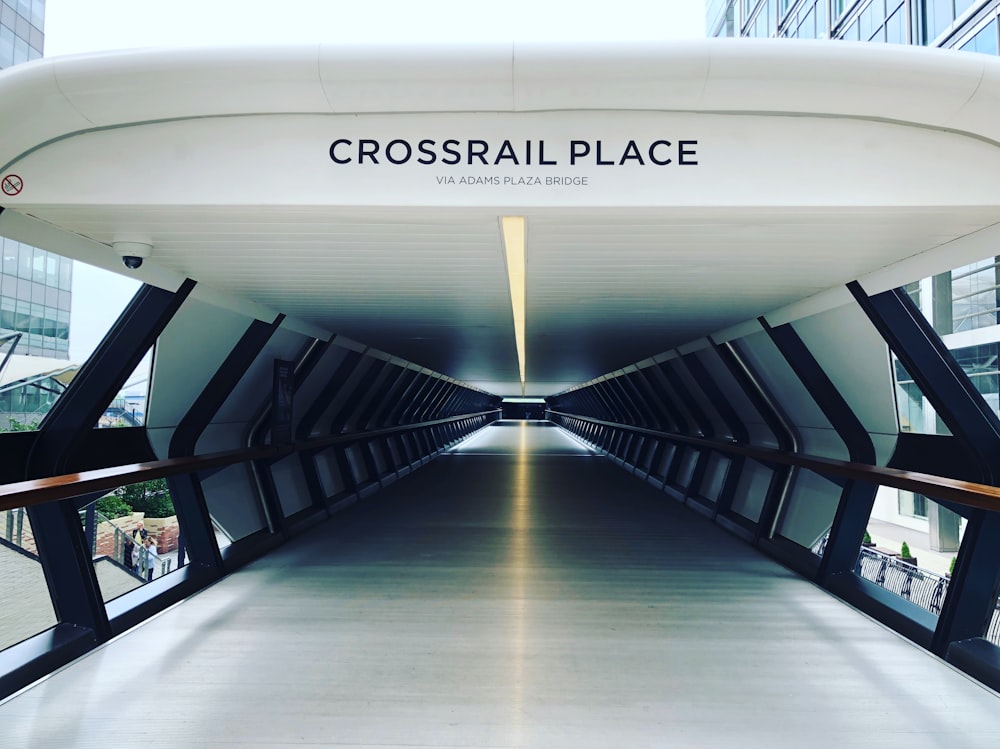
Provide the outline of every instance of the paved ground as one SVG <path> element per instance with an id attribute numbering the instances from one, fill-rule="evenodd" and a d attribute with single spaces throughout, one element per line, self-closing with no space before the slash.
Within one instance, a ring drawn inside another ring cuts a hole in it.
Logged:
<path id="1" fill-rule="evenodd" d="M 0 545 L 0 649 L 6 648 L 57 624 L 49 592 L 41 567 L 37 560 L 4 545 Z M 0 722 L 0 738 L 4 734 Z"/>
<path id="2" fill-rule="evenodd" d="M 3 748 L 74 747 L 538 747 L 561 749 L 657 747 L 739 749 L 761 747 L 955 749 L 1000 747 L 1000 697 L 824 593 L 548 426 L 488 427 L 466 444 L 363 503 L 100 649 L 0 707 Z"/>

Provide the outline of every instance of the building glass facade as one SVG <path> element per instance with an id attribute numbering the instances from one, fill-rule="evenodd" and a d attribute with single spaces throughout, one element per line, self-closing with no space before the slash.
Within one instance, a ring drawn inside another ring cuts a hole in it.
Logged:
<path id="1" fill-rule="evenodd" d="M 33 428 L 65 387 L 64 381 L 48 376 L 62 374 L 46 364 L 35 373 L 21 367 L 23 376 L 13 376 L 9 370 L 4 374 L 9 355 L 68 360 L 73 261 L 55 254 L 5 237 L 0 237 L 0 378 L 0 431 L 16 428 Z M 43 56 L 45 0 L 0 0 L 0 69 L 37 59 Z"/>
<path id="2" fill-rule="evenodd" d="M 44 28 L 45 0 L 0 0 L 0 69 L 13 65 L 42 57 L 44 45 Z"/>
<path id="3" fill-rule="evenodd" d="M 706 30 L 709 37 L 780 37 L 810 39 L 834 39 L 943 47 L 996 55 L 1000 49 L 998 37 L 998 0 L 709 0 L 706 4 Z"/>
<path id="4" fill-rule="evenodd" d="M 0 269 L 0 353 L 12 351 L 17 354 L 64 359 L 69 358 L 69 318 L 71 303 L 72 261 L 46 251 L 1 237 L 2 265 Z M 0 69 L 43 57 L 45 0 L 0 0 Z"/>
<path id="5" fill-rule="evenodd" d="M 2 268 L 0 272 L 0 335 L 9 336 L 2 350 L 6 351 L 16 339 L 12 334 L 20 334 L 14 353 L 65 359 L 69 357 L 69 320 L 71 304 L 72 260 L 7 238 L 0 238 L 2 245 Z"/>
<path id="6" fill-rule="evenodd" d="M 71 304 L 72 261 L 43 250 L 2 237 L 2 265 L 0 269 L 0 354 L 13 349 L 14 353 L 65 359 L 69 357 L 69 316 Z M 0 0 L 0 69 L 43 57 L 45 0 Z"/>
<path id="7" fill-rule="evenodd" d="M 706 32 L 709 37 L 768 37 L 839 40 L 928 46 L 989 55 L 1000 54 L 1000 0 L 708 0 L 706 4 Z M 929 278 L 917 279 L 902 287 L 931 324 L 971 382 L 994 412 L 1000 414 L 1000 254 Z M 900 538 L 921 547 L 919 575 L 941 581 L 950 570 L 964 534 L 967 519 L 919 494 L 881 487 L 867 527 L 875 543 L 889 551 L 898 551 Z M 900 431 L 932 435 L 949 435 L 949 430 L 900 361 L 893 359 Z M 857 566 L 864 577 L 865 553 L 879 557 L 877 552 L 863 550 Z"/>

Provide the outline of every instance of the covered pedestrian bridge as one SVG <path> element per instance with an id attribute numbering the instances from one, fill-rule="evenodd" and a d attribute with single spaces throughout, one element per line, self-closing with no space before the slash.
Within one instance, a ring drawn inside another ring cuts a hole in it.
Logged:
<path id="1" fill-rule="evenodd" d="M 134 704 L 157 737 L 172 724 L 177 743 L 554 746 L 794 742 L 838 747 L 906 735 L 911 746 L 992 746 L 999 737 L 1000 634 L 994 636 L 1000 566 L 1000 419 L 949 350 L 919 305 L 941 275 L 1000 255 L 1000 61 L 983 55 L 875 45 L 709 40 L 650 46 L 315 47 L 126 52 L 37 61 L 0 74 L 0 235 L 142 280 L 142 288 L 35 432 L 0 433 L 0 509 L 26 511 L 37 553 L 12 552 L 39 565 L 53 618 L 0 651 L 0 680 L 7 695 L 83 655 L 87 657 L 0 706 L 16 746 L 90 742 L 110 710 Z M 183 548 L 170 573 L 111 597 L 78 512 L 115 487 L 166 478 Z M 937 575 L 861 549 L 879 495 L 897 491 L 932 500 L 931 545 L 961 527 L 953 570 Z M 154 352 L 143 427 L 93 428 L 148 351 Z M 134 695 L 129 669 L 149 664 L 153 694 Z"/>

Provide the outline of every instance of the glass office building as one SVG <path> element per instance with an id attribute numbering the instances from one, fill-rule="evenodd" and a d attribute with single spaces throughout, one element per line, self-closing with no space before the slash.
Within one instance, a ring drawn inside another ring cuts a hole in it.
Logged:
<path id="1" fill-rule="evenodd" d="M 0 238 L 0 385 L 0 431 L 5 431 L 13 424 L 29 425 L 37 421 L 65 386 L 65 368 L 41 361 L 34 365 L 35 358 L 68 360 L 73 260 L 5 237 Z M 45 0 L 0 0 L 0 69 L 43 57 Z M 25 356 L 33 358 L 15 365 L 15 360 Z"/>
<path id="2" fill-rule="evenodd" d="M 1000 54 L 1000 0 L 706 0 L 706 32 L 709 37 L 724 37 L 821 39 L 928 46 L 991 55 Z M 994 255 L 931 278 L 915 279 L 904 287 L 988 404 L 1000 414 L 1000 255 Z M 882 490 L 873 517 L 912 530 L 929 532 L 931 549 L 945 551 L 957 549 L 960 532 L 957 517 L 918 494 Z M 902 364 L 894 360 L 896 393 L 901 431 L 928 434 L 948 434 L 948 430 Z"/>
<path id="3" fill-rule="evenodd" d="M 1000 0 L 760 0 L 708 0 L 706 7 L 706 31 L 710 37 L 770 37 L 843 40 L 931 46 L 992 55 L 1000 54 Z M 932 278 L 914 280 L 905 287 L 984 398 L 1000 413 L 1000 271 L 999 254 Z M 904 431 L 943 434 L 945 430 L 908 375 L 897 363 L 897 382 L 901 424 Z"/>
<path id="4" fill-rule="evenodd" d="M 42 57 L 44 40 L 44 26 L 45 0 L 0 0 L 0 69 L 13 65 Z"/>
<path id="5" fill-rule="evenodd" d="M 46 251 L 6 238 L 0 238 L 2 245 L 2 264 L 0 268 L 0 353 L 4 354 L 12 350 L 16 354 L 62 359 L 69 358 L 69 320 L 71 301 L 72 261 Z M 0 69 L 39 58 L 43 55 L 45 0 L 0 0 Z"/>
<path id="6" fill-rule="evenodd" d="M 992 0 L 706 0 L 706 30 L 709 37 L 771 37 L 835 39 L 944 47 L 993 54 L 998 54 L 997 17 L 1000 4 Z"/>

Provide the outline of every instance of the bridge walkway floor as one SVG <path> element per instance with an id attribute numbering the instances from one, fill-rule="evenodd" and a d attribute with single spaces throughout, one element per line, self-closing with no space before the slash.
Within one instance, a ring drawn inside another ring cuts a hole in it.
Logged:
<path id="1" fill-rule="evenodd" d="M 996 694 L 777 564 L 716 526 L 587 450 L 556 427 L 524 423 L 489 427 L 426 466 L 0 705 L 3 747 L 281 747 L 302 746 L 407 747 L 711 747 L 906 747 L 910 749 L 1000 746 L 1000 701 Z"/>

